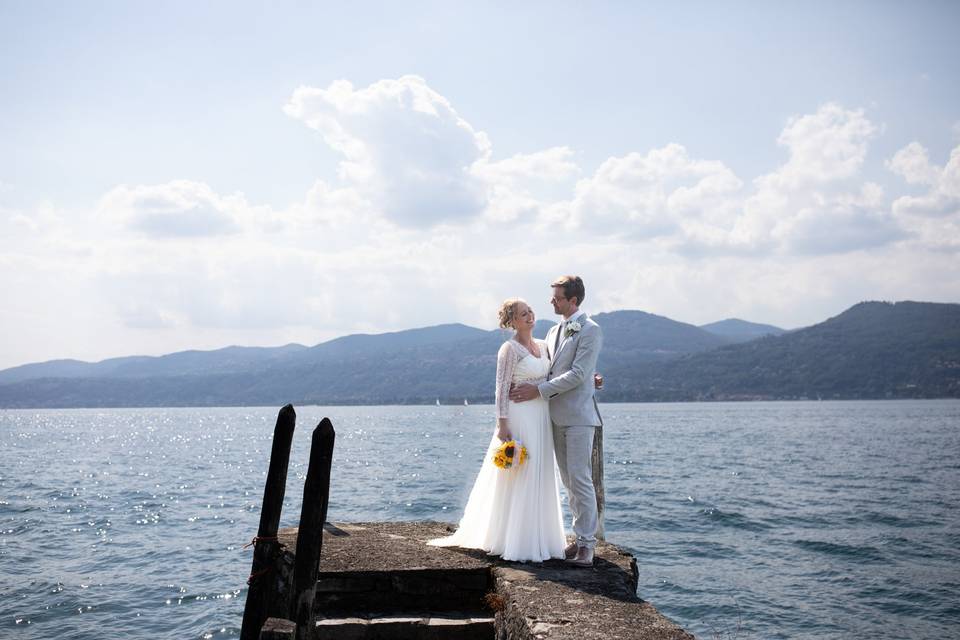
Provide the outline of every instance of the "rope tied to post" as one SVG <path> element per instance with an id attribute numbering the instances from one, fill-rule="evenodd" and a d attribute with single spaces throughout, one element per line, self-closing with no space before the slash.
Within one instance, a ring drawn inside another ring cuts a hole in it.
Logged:
<path id="1" fill-rule="evenodd" d="M 278 538 L 275 534 L 274 536 L 256 536 L 248 543 L 241 548 L 246 549 L 262 542 L 274 542 L 279 543 L 277 547 L 266 561 L 273 563 L 282 551 L 280 550 L 287 546 L 279 542 Z M 246 584 L 251 585 L 259 578 L 263 576 L 273 569 L 273 564 L 268 564 L 264 569 L 251 573 Z M 255 558 L 254 565 L 258 564 Z"/>
<path id="2" fill-rule="evenodd" d="M 242 548 L 244 550 L 260 542 L 278 542 L 278 536 L 255 536 L 249 543 L 245 544 Z"/>
<path id="3" fill-rule="evenodd" d="M 267 566 L 267 567 L 259 571 L 250 574 L 247 581 L 247 585 L 252 585 L 254 581 L 270 572 L 273 566 Z"/>

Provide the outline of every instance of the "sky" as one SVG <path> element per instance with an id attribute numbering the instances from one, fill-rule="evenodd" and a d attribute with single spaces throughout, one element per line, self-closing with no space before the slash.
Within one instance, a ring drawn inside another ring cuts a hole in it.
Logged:
<path id="1" fill-rule="evenodd" d="M 960 2 L 403 2 L 0 2 L 0 368 L 60 358 L 88 360 L 240 345 L 315 344 L 341 335 L 390 331 L 454 322 L 492 330 L 503 298 L 523 296 L 541 318 L 552 318 L 549 282 L 563 273 L 584 277 L 588 313 L 634 308 L 698 325 L 730 317 L 794 328 L 820 322 L 863 300 L 960 301 Z"/>

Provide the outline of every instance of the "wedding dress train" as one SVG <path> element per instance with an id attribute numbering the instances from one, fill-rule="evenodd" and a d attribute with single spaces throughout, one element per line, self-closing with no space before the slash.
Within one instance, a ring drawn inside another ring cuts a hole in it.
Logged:
<path id="1" fill-rule="evenodd" d="M 538 561 L 564 557 L 565 540 L 555 464 L 553 439 L 548 403 L 541 398 L 519 403 L 508 401 L 509 383 L 540 382 L 545 379 L 549 366 L 544 342 L 538 341 L 540 357 L 535 356 L 513 339 L 505 343 L 498 354 L 497 381 L 497 415 L 506 418 L 512 437 L 527 449 L 530 458 L 520 466 L 505 470 L 497 468 L 491 459 L 501 442 L 496 435 L 492 437 L 456 532 L 452 536 L 428 541 L 432 546 L 453 546 L 481 549 L 510 561 Z"/>

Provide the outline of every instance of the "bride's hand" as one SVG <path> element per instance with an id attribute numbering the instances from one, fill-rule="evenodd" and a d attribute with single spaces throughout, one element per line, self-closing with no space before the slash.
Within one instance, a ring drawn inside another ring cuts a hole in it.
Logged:
<path id="1" fill-rule="evenodd" d="M 508 427 L 504 425 L 499 425 L 497 431 L 497 438 L 503 442 L 507 442 L 512 440 L 512 435 Z"/>

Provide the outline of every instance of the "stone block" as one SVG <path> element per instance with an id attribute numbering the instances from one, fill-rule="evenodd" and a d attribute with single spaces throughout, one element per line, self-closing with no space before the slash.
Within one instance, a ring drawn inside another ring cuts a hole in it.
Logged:
<path id="1" fill-rule="evenodd" d="M 347 617 L 344 618 L 320 619 L 316 621 L 314 636 L 315 640 L 365 640 L 368 635 L 368 620 L 358 617 Z"/>
<path id="2" fill-rule="evenodd" d="M 378 586 L 378 582 L 376 576 L 344 574 L 346 575 L 336 576 L 323 575 L 317 579 L 317 593 L 361 593 L 375 590 Z"/>
<path id="3" fill-rule="evenodd" d="M 267 618 L 262 627 L 259 636 L 259 640 L 294 640 L 296 636 L 296 624 L 291 620 L 276 618 Z"/>
<path id="4" fill-rule="evenodd" d="M 367 638 L 371 640 L 418 640 L 422 623 L 422 618 L 398 617 L 388 617 L 386 618 L 374 618 L 369 621 Z"/>
<path id="5" fill-rule="evenodd" d="M 431 617 L 423 628 L 420 636 L 420 640 L 448 640 L 454 638 L 458 640 L 493 640 L 495 636 L 493 618 L 471 618 Z"/>

